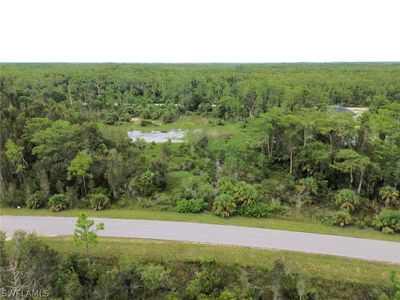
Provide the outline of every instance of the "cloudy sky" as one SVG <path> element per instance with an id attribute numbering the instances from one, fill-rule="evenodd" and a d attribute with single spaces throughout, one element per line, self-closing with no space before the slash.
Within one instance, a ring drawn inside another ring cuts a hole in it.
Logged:
<path id="1" fill-rule="evenodd" d="M 245 0 L 241 1 L 209 0 L 125 0 L 34 0 L 0 0 L 0 62 L 287 62 L 376 61 L 400 61 L 400 1 L 396 0 Z"/>

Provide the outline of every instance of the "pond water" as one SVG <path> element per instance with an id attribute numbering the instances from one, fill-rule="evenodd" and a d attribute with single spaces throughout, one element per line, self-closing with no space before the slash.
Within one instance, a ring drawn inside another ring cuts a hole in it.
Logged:
<path id="1" fill-rule="evenodd" d="M 187 133 L 187 130 L 186 130 L 176 129 L 178 130 L 162 131 L 148 131 L 132 130 L 127 133 L 130 138 L 134 141 L 140 140 L 144 140 L 146 142 L 164 143 L 169 141 L 169 140 L 173 143 L 180 143 L 184 141 L 184 138 Z"/>

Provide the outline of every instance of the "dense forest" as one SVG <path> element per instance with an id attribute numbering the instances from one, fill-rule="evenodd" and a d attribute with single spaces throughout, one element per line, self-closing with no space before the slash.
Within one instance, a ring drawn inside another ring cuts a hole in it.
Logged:
<path id="1" fill-rule="evenodd" d="M 333 225 L 345 226 L 374 227 L 388 234 L 400 231 L 400 63 L 372 64 L 213 64 L 206 65 L 133 64 L 2 64 L 0 79 L 1 115 L 0 194 L 1 206 L 39 208 L 46 207 L 56 211 L 74 207 L 90 207 L 97 210 L 113 207 L 140 207 L 191 213 L 209 211 L 222 217 L 236 216 L 289 218 L 302 214 Z M 134 124 L 142 129 L 184 124 L 201 118 L 207 126 L 192 130 L 187 142 L 156 144 L 130 140 L 125 132 L 111 130 Z M 338 111 L 336 106 L 368 108 L 360 115 Z"/>

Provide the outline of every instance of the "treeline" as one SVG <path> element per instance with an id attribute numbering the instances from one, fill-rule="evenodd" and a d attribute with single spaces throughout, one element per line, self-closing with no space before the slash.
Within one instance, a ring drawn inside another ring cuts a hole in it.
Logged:
<path id="1" fill-rule="evenodd" d="M 400 292 L 395 272 L 386 284 L 366 284 L 343 280 L 329 280 L 310 274 L 297 273 L 283 261 L 278 260 L 271 266 L 248 266 L 237 264 L 226 264 L 218 263 L 211 258 L 200 258 L 196 260 L 184 260 L 164 261 L 160 259 L 134 260 L 107 254 L 98 257 L 92 255 L 88 257 L 76 252 L 58 252 L 49 247 L 45 242 L 34 234 L 27 234 L 22 231 L 17 231 L 10 242 L 5 242 L 4 233 L 0 237 L 0 252 L 1 256 L 0 285 L 2 296 L 6 298 L 21 299 L 146 299 L 210 299 L 223 300 L 246 299 L 375 299 L 397 299 Z"/>
<path id="2" fill-rule="evenodd" d="M 185 111 L 193 111 L 226 119 L 240 119 L 257 115 L 272 107 L 278 106 L 290 111 L 294 111 L 304 108 L 323 108 L 328 105 L 338 104 L 348 106 L 368 106 L 376 101 L 386 100 L 400 103 L 400 90 L 399 83 L 400 69 L 399 64 L 325 64 L 215 65 L 158 65 L 96 64 L 2 64 L 0 77 L 2 104 L 12 110 L 23 111 L 26 118 L 50 115 L 53 119 L 64 118 L 70 114 L 69 110 L 74 109 L 74 115 L 69 118 L 77 118 L 76 113 L 79 112 L 87 118 L 95 118 L 99 116 L 111 123 L 118 120 L 123 121 L 136 116 L 147 118 L 162 118 L 167 121 L 173 121 L 176 115 Z"/>

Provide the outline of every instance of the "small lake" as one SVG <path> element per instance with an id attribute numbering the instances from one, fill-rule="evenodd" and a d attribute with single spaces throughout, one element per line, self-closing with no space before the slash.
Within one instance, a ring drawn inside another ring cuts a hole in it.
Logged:
<path id="1" fill-rule="evenodd" d="M 144 140 L 145 142 L 164 143 L 169 141 L 169 140 L 173 143 L 179 143 L 183 142 L 185 137 L 187 133 L 187 130 L 186 130 L 176 129 L 178 130 L 162 131 L 148 131 L 132 130 L 127 132 L 128 136 L 133 140 L 131 141 Z"/>

